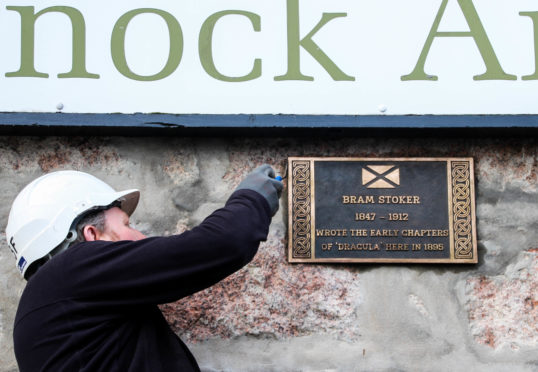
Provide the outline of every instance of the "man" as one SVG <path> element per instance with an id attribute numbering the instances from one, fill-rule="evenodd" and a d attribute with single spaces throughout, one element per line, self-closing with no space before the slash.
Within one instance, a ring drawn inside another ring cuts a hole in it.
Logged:
<path id="1" fill-rule="evenodd" d="M 117 191 L 91 175 L 72 171 L 55 172 L 39 178 L 24 188 L 13 203 L 6 231 L 7 240 L 17 259 L 17 266 L 28 282 L 20 301 L 14 325 L 14 342 L 16 358 L 21 372 L 32 371 L 199 371 L 196 361 L 185 345 L 171 330 L 158 308 L 158 304 L 175 301 L 212 285 L 244 266 L 253 258 L 261 241 L 266 239 L 271 218 L 276 212 L 282 187 L 270 166 L 264 165 L 249 174 L 230 197 L 224 207 L 214 212 L 198 226 L 180 235 L 147 238 L 129 224 L 129 217 L 136 207 L 139 196 L 138 190 Z"/>

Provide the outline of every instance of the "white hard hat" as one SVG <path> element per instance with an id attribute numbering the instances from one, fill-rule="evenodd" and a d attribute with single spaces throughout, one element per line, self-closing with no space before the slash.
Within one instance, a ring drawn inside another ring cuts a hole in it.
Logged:
<path id="1" fill-rule="evenodd" d="M 82 172 L 74 171 L 58 171 L 40 177 L 29 184 L 20 192 L 13 203 L 9 216 L 6 232 L 6 238 L 10 247 L 16 258 L 16 265 L 23 276 L 30 265 L 44 257 L 65 241 L 75 220 L 85 212 L 108 206 L 117 200 L 121 202 L 120 208 L 129 215 L 133 213 L 138 203 L 139 197 L 139 191 L 134 189 L 118 192 L 104 182 L 93 176 Z"/>

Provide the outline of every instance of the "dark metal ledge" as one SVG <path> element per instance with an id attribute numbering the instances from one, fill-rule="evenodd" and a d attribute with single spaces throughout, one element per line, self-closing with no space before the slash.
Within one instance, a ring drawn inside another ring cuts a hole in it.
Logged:
<path id="1" fill-rule="evenodd" d="M 218 115 L 196 114 L 179 115 L 165 114 L 113 114 L 47 113 L 0 113 L 0 135 L 80 135 L 84 134 L 103 135 L 182 135 L 225 136 L 230 134 L 257 135 L 281 135 L 340 134 L 371 134 L 382 133 L 386 135 L 388 130 L 393 134 L 431 133 L 437 135 L 444 133 L 467 133 L 529 135 L 538 134 L 538 115 L 407 115 L 401 116 L 381 115 L 363 116 L 333 115 L 250 115 L 246 114 L 234 115 Z"/>

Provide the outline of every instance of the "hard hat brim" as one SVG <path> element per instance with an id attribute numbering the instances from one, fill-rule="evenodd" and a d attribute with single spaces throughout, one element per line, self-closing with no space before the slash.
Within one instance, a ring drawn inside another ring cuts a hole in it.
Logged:
<path id="1" fill-rule="evenodd" d="M 116 200 L 121 202 L 121 209 L 130 217 L 134 212 L 138 204 L 140 196 L 139 190 L 135 189 L 131 189 L 123 191 L 116 193 Z"/>

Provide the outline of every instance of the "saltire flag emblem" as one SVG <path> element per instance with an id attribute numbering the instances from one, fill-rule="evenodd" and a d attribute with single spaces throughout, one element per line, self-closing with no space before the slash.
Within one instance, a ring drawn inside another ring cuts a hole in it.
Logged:
<path id="1" fill-rule="evenodd" d="M 362 185 L 368 188 L 394 188 L 400 185 L 400 175 L 399 168 L 394 165 L 369 165 L 362 168 Z"/>

